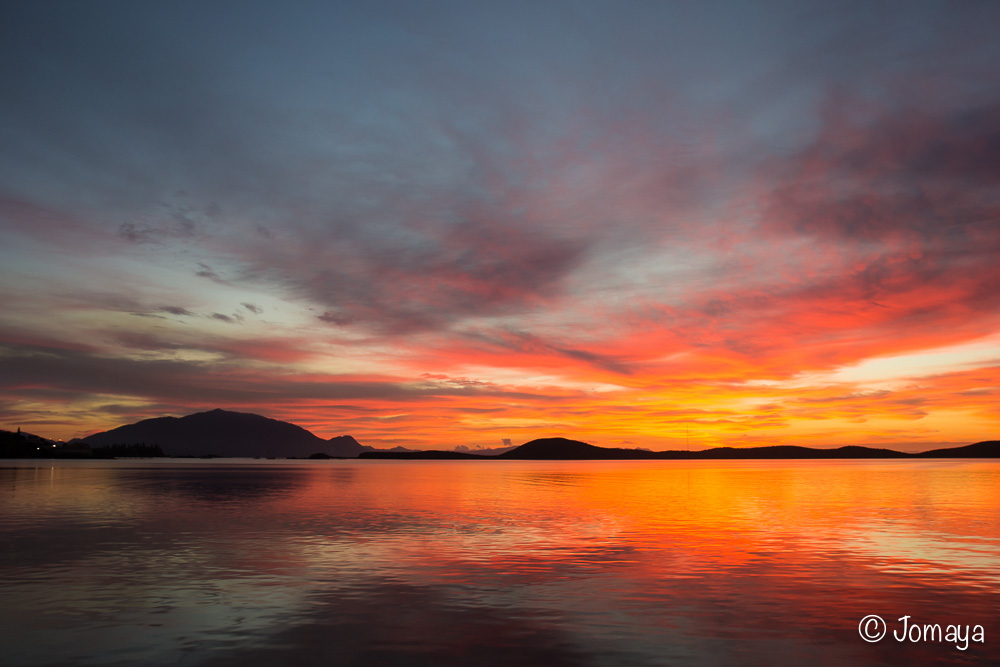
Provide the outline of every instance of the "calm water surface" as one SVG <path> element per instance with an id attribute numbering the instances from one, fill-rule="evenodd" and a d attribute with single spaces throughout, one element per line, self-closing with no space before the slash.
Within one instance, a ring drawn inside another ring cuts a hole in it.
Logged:
<path id="1" fill-rule="evenodd" d="M 998 664 L 1000 655 L 1000 463 L 984 461 L 474 462 L 388 461 L 165 461 L 0 461 L 0 662 L 6 665 L 685 665 L 795 665 Z M 959 651 L 952 641 L 896 642 L 904 614 L 915 622 L 983 626 L 985 641 Z M 870 613 L 888 621 L 889 635 L 877 644 L 862 641 L 857 624 Z"/>

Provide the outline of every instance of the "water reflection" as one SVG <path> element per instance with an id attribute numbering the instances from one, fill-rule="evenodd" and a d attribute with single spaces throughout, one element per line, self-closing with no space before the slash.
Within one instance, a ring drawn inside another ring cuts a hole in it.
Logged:
<path id="1" fill-rule="evenodd" d="M 298 470 L 285 468 L 234 467 L 217 470 L 213 469 L 176 470 L 165 471 L 152 480 L 146 479 L 142 471 L 132 471 L 123 482 L 148 486 L 151 494 L 158 496 L 179 494 L 194 502 L 219 503 L 236 502 L 240 503 L 253 502 L 285 495 L 307 483 Z"/>
<path id="2" fill-rule="evenodd" d="M 984 462 L 486 462 L 360 461 L 280 462 L 109 462 L 0 469 L 0 527 L 6 548 L 0 552 L 0 623 L 10 664 L 440 664 L 802 664 L 967 663 L 1000 657 L 991 634 L 1000 631 L 1000 517 L 1000 464 Z M 983 624 L 988 641 L 963 653 L 948 645 L 860 641 L 856 623 L 871 612 L 893 621 L 904 614 L 930 622 Z"/>

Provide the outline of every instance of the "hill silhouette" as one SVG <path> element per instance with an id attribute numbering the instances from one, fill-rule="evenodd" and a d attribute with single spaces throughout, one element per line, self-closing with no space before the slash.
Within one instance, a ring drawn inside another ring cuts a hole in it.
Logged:
<path id="1" fill-rule="evenodd" d="M 984 441 L 977 443 L 955 448 L 939 449 L 923 452 L 916 455 L 922 458 L 953 458 L 957 457 L 980 458 L 1000 458 L 1000 441 Z"/>
<path id="2" fill-rule="evenodd" d="M 596 446 L 583 442 L 560 437 L 551 437 L 532 440 L 510 451 L 501 454 L 496 458 L 505 459 L 540 459 L 559 460 L 592 459 L 646 458 L 645 454 L 654 454 L 643 450 L 637 450 L 606 448 Z"/>
<path id="3" fill-rule="evenodd" d="M 160 446 L 166 456 L 279 457 L 308 457 L 316 452 L 335 457 L 356 457 L 359 453 L 373 449 L 358 443 L 352 436 L 339 436 L 326 440 L 297 425 L 253 414 L 216 409 L 181 417 L 163 417 L 144 420 L 92 435 L 81 439 L 92 447 L 141 443 Z"/>
<path id="4" fill-rule="evenodd" d="M 463 451 L 409 450 L 401 446 L 385 451 L 362 445 L 349 435 L 338 436 L 325 440 L 297 425 L 255 414 L 215 409 L 182 417 L 164 417 L 148 419 L 64 443 L 58 443 L 27 433 L 0 432 L 0 457 L 68 457 L 113 456 L 124 447 L 154 449 L 158 447 L 167 456 L 186 456 L 331 458 L 521 460 L 682 460 L 751 459 L 1000 458 L 1000 441 L 986 441 L 959 447 L 937 449 L 914 454 L 882 448 L 847 446 L 836 448 L 815 448 L 787 445 L 743 448 L 723 447 L 697 451 L 652 451 L 641 449 L 608 448 L 562 437 L 537 438 L 518 447 Z"/>
<path id="5" fill-rule="evenodd" d="M 55 442 L 39 436 L 21 431 L 13 432 L 5 430 L 0 430 L 0 458 L 19 458 L 48 456 L 57 447 Z"/>
<path id="6" fill-rule="evenodd" d="M 497 456 L 481 456 L 462 452 L 432 451 L 419 451 L 400 453 L 380 451 L 361 453 L 362 458 L 400 459 L 557 460 L 723 460 L 768 459 L 904 459 L 937 457 L 944 458 L 1000 458 L 1000 441 L 989 441 L 961 447 L 935 450 L 914 454 L 887 449 L 858 446 L 845 446 L 837 448 L 812 448 L 800 446 L 772 446 L 743 448 L 723 447 L 697 451 L 655 451 L 632 449 L 599 447 L 585 442 L 559 437 L 552 437 L 533 440 Z"/>
<path id="7" fill-rule="evenodd" d="M 988 441 L 962 447 L 933 450 L 917 454 L 906 453 L 888 449 L 857 446 L 845 446 L 837 448 L 814 448 L 788 445 L 744 448 L 723 447 L 697 451 L 654 451 L 599 447 L 583 442 L 558 437 L 533 440 L 496 458 L 530 460 L 673 460 L 780 459 L 896 459 L 941 457 L 946 458 L 1000 458 L 1000 441 Z"/>

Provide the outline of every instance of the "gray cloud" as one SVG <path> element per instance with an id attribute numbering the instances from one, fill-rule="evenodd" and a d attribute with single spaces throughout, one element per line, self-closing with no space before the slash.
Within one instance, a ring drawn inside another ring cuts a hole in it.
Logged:
<path id="1" fill-rule="evenodd" d="M 354 319 L 349 315 L 344 314 L 332 311 L 327 311 L 316 317 L 321 321 L 339 326 L 345 326 L 354 322 Z"/>
<path id="2" fill-rule="evenodd" d="M 765 214 L 766 223 L 780 232 L 792 231 L 838 242 L 909 242 L 933 250 L 976 251 L 986 239 L 992 253 L 1000 239 L 995 221 L 1000 218 L 1000 199 L 995 194 L 1000 183 L 1000 90 L 996 99 L 988 106 L 972 110 L 963 109 L 931 114 L 918 108 L 886 113 L 865 122 L 848 120 L 852 107 L 864 105 L 860 100 L 829 102 L 836 108 L 814 143 L 780 165 L 775 189 Z"/>
<path id="3" fill-rule="evenodd" d="M 24 345 L 3 345 L 0 349 L 0 396 L 24 398 L 37 391 L 136 397 L 153 402 L 185 405 L 264 405 L 300 400 L 343 400 L 380 399 L 410 401 L 447 395 L 460 396 L 504 396 L 511 399 L 553 400 L 545 396 L 518 392 L 506 392 L 493 386 L 473 386 L 433 382 L 407 383 L 388 381 L 341 381 L 334 377 L 324 381 L 303 381 L 289 375 L 283 375 L 275 368 L 255 374 L 243 369 L 239 364 L 199 362 L 176 360 L 140 360 L 106 356 L 83 350 Z M 154 341 L 133 338 L 132 343 L 153 345 Z M 28 385 L 37 389 L 25 390 Z"/>
<path id="4" fill-rule="evenodd" d="M 186 349 L 185 345 L 165 340 L 159 337 L 148 334 L 133 332 L 121 332 L 113 335 L 112 340 L 123 347 L 133 349 L 153 351 Z"/>
<path id="5" fill-rule="evenodd" d="M 222 284 L 226 284 L 226 281 L 222 279 L 220 275 L 209 266 L 203 263 L 199 263 L 200 269 L 194 273 L 198 277 L 209 279 Z"/>
<path id="6" fill-rule="evenodd" d="M 467 222 L 444 227 L 424 237 L 415 247 L 395 240 L 374 241 L 342 269 L 336 261 L 326 264 L 307 264 L 296 272 L 296 267 L 283 265 L 269 267 L 268 273 L 292 274 L 287 286 L 301 296 L 329 308 L 319 319 L 338 325 L 363 323 L 390 333 L 406 333 L 425 329 L 444 328 L 465 317 L 515 313 L 539 306 L 560 293 L 560 282 L 582 259 L 587 242 L 575 239 L 561 239 L 514 224 L 475 225 Z"/>
<path id="7" fill-rule="evenodd" d="M 583 362 L 596 368 L 622 375 L 630 375 L 633 371 L 626 363 L 612 357 L 550 341 L 529 332 L 509 330 L 498 330 L 490 332 L 467 332 L 463 334 L 466 338 L 478 342 L 484 342 L 494 347 L 543 356 L 555 355 Z"/>

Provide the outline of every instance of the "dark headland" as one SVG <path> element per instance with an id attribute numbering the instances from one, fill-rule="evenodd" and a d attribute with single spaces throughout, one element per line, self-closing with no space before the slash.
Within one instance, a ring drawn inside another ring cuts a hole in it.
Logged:
<path id="1" fill-rule="evenodd" d="M 93 447 L 124 443 L 142 442 L 158 444 L 167 456 L 274 457 L 295 457 L 304 458 L 316 453 L 321 453 L 331 457 L 355 457 L 361 452 L 373 449 L 358 443 L 352 436 L 340 436 L 324 439 L 297 425 L 255 414 L 216 409 L 183 417 L 162 417 L 145 420 L 89 436 L 82 440 Z"/>
<path id="2" fill-rule="evenodd" d="M 0 431 L 0 458 L 44 457 L 49 458 L 108 458 L 116 456 L 226 457 L 255 458 L 306 458 L 316 454 L 331 458 L 354 458 L 361 452 L 374 449 L 359 443 L 349 434 L 324 439 L 297 425 L 255 414 L 216 409 L 180 417 L 160 417 L 148 419 L 63 443 L 21 432 Z"/>
<path id="3" fill-rule="evenodd" d="M 960 447 L 934 450 L 913 454 L 889 449 L 852 446 L 826 449 L 797 446 L 774 446 L 741 448 L 723 447 L 697 451 L 656 451 L 600 447 L 579 441 L 557 437 L 536 439 L 498 456 L 481 456 L 467 453 L 444 451 L 380 452 L 362 452 L 358 457 L 365 459 L 438 459 L 525 460 L 683 460 L 768 459 L 904 459 L 927 458 L 1000 458 L 1000 441 L 987 441 Z"/>

